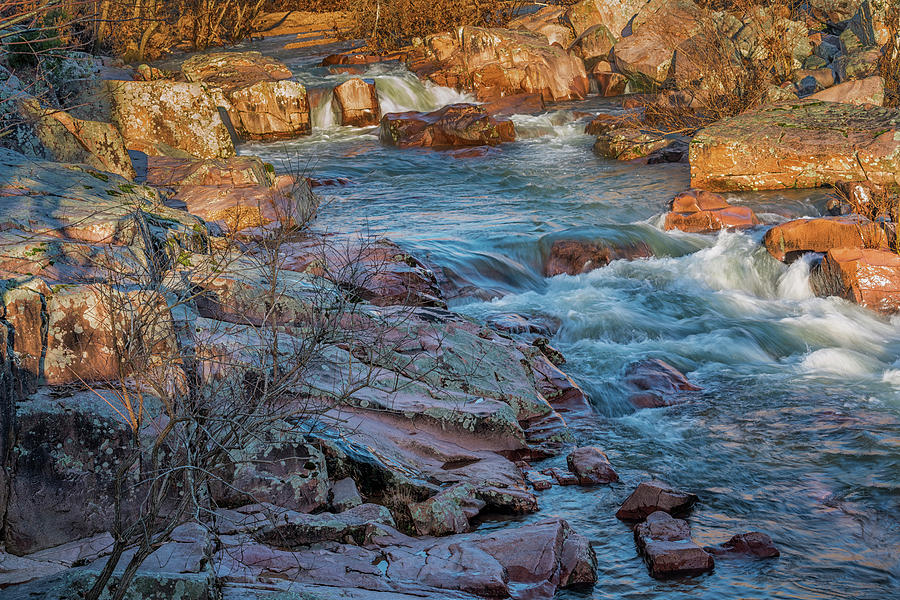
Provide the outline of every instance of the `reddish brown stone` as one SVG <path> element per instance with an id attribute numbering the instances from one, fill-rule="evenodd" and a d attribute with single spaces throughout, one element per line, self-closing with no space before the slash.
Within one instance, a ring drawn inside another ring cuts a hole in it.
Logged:
<path id="1" fill-rule="evenodd" d="M 617 518 L 624 520 L 641 520 L 656 512 L 661 511 L 676 515 L 685 514 L 697 501 L 697 495 L 675 490 L 666 483 L 656 480 L 651 480 L 640 484 L 619 509 L 616 514 Z"/>
<path id="2" fill-rule="evenodd" d="M 667 363 L 657 359 L 651 359 L 638 362 L 631 365 L 626 369 L 624 384 L 639 391 L 629 394 L 629 400 L 639 408 L 652 408 L 676 404 L 682 396 L 680 392 L 701 390 L 701 388 L 690 383 L 682 373 Z"/>
<path id="3" fill-rule="evenodd" d="M 751 227 L 760 223 L 753 210 L 748 207 L 730 205 L 720 196 L 701 190 L 693 189 L 678 195 L 673 201 L 671 211 L 666 215 L 664 227 L 667 230 L 677 229 L 692 233 L 706 233 L 726 229 Z"/>
<path id="4" fill-rule="evenodd" d="M 718 545 L 704 548 L 707 552 L 722 558 L 732 558 L 751 557 L 762 558 L 779 557 L 780 553 L 769 535 L 759 532 L 750 532 L 733 536 L 730 540 Z"/>
<path id="5" fill-rule="evenodd" d="M 764 237 L 763 242 L 770 254 L 778 260 L 789 261 L 806 252 L 826 252 L 833 248 L 888 247 L 888 240 L 882 227 L 859 215 L 848 215 L 810 219 L 798 219 L 777 225 L 769 230 Z"/>
<path id="6" fill-rule="evenodd" d="M 882 250 L 854 248 L 830 249 L 821 263 L 813 272 L 810 279 L 811 288 L 818 296 L 837 296 L 877 311 L 890 314 L 900 311 L 900 256 L 893 252 Z"/>
<path id="7" fill-rule="evenodd" d="M 651 249 L 645 242 L 633 242 L 629 244 L 615 245 L 603 242 L 599 243 L 577 240 L 557 240 L 551 247 L 544 269 L 546 276 L 550 277 L 561 274 L 575 275 L 588 272 L 607 265 L 613 260 L 624 259 L 631 260 L 637 258 L 644 258 L 654 256 Z"/>
<path id="8" fill-rule="evenodd" d="M 578 477 L 581 485 L 605 484 L 618 481 L 618 477 L 604 452 L 596 447 L 581 447 L 573 450 L 567 457 L 568 468 Z"/>
<path id="9" fill-rule="evenodd" d="M 669 514 L 660 511 L 651 514 L 644 523 L 639 524 L 634 531 L 635 540 L 639 550 L 643 554 L 652 577 L 660 578 L 699 574 L 714 569 L 714 558 L 691 540 L 689 526 L 686 521 L 672 518 Z"/>
<path id="10" fill-rule="evenodd" d="M 346 81 L 335 87 L 333 93 L 334 102 L 341 116 L 341 124 L 346 126 L 363 127 L 374 126 L 379 123 L 381 115 L 380 107 L 374 83 L 367 82 L 361 79 L 355 78 Z"/>
<path id="11" fill-rule="evenodd" d="M 381 138 L 384 143 L 401 147 L 452 147 L 494 145 L 515 140 L 515 131 L 512 121 L 491 117 L 479 106 L 467 104 L 454 104 L 430 113 L 410 112 L 385 114 L 381 121 Z"/>

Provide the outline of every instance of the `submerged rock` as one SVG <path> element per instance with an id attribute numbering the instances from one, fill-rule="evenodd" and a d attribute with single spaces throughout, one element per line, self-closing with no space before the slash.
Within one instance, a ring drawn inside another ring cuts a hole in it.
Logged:
<path id="1" fill-rule="evenodd" d="M 792 220 L 775 226 L 766 232 L 762 242 L 773 257 L 781 261 L 790 262 L 803 253 L 814 252 L 823 253 L 834 248 L 857 248 L 872 247 L 888 249 L 888 240 L 883 227 L 859 215 L 851 215 Z"/>
<path id="2" fill-rule="evenodd" d="M 652 250 L 646 243 L 637 241 L 621 244 L 575 240 L 557 240 L 552 245 L 544 266 L 544 275 L 550 277 L 561 274 L 576 275 L 588 272 L 607 265 L 612 261 L 621 259 L 630 260 L 637 258 L 645 258 L 653 256 Z"/>
<path id="3" fill-rule="evenodd" d="M 573 450 L 567 457 L 568 468 L 578 477 L 581 485 L 607 484 L 618 481 L 618 477 L 605 453 L 597 447 L 581 447 Z"/>
<path id="4" fill-rule="evenodd" d="M 745 557 L 764 558 L 779 557 L 780 553 L 769 535 L 759 532 L 748 532 L 750 533 L 737 534 L 727 541 L 716 546 L 704 547 L 705 551 L 720 558 L 740 558 Z"/>
<path id="5" fill-rule="evenodd" d="M 660 511 L 675 515 L 681 515 L 687 512 L 698 500 L 696 495 L 676 490 L 664 482 L 657 480 L 642 482 L 620 507 L 616 514 L 618 519 L 633 521 L 642 520 L 654 513 Z"/>
<path id="6" fill-rule="evenodd" d="M 656 359 L 649 359 L 630 364 L 625 372 L 624 383 L 628 386 L 639 391 L 629 394 L 629 401 L 639 408 L 651 408 L 674 405 L 681 401 L 683 396 L 680 392 L 696 391 L 703 389 L 688 382 L 685 375 L 666 362 Z"/>
<path id="7" fill-rule="evenodd" d="M 815 187 L 834 184 L 841 181 L 867 181 L 880 185 L 900 184 L 900 111 L 885 108 L 867 107 L 816 100 L 805 100 L 769 106 L 722 120 L 700 131 L 690 145 L 691 185 L 710 190 L 754 190 Z"/>
<path id="8" fill-rule="evenodd" d="M 837 296 L 882 313 L 891 314 L 900 311 L 900 257 L 892 251 L 862 248 L 839 248 L 829 250 L 820 264 L 811 272 L 810 285 L 817 296 Z"/>
<path id="9" fill-rule="evenodd" d="M 670 212 L 666 214 L 664 226 L 666 230 L 677 229 L 692 233 L 709 233 L 723 229 L 742 228 L 751 227 L 760 223 L 755 214 L 749 207 L 729 205 L 722 196 L 702 190 L 692 189 L 675 197 L 671 203 Z"/>
<path id="10" fill-rule="evenodd" d="M 432 147 L 441 148 L 471 146 L 494 145 L 515 140 L 515 131 L 512 121 L 502 118 L 496 118 L 489 115 L 479 106 L 467 104 L 454 104 L 430 113 L 413 112 L 385 114 L 381 122 L 381 140 L 385 143 L 403 148 L 414 147 Z"/>
<path id="11" fill-rule="evenodd" d="M 508 95 L 527 93 L 540 93 L 546 102 L 585 98 L 588 91 L 588 80 L 582 61 L 558 46 L 549 46 L 545 35 L 522 31 L 465 26 L 452 32 L 435 34 L 425 38 L 424 43 L 410 54 L 410 68 L 419 75 L 440 85 L 473 91 L 480 100 L 489 100 Z"/>
<path id="12" fill-rule="evenodd" d="M 690 538 L 690 526 L 686 521 L 674 518 L 662 511 L 650 514 L 646 521 L 636 526 L 634 532 L 635 540 L 639 550 L 643 554 L 652 577 L 660 578 L 700 574 L 714 569 L 714 558 Z"/>

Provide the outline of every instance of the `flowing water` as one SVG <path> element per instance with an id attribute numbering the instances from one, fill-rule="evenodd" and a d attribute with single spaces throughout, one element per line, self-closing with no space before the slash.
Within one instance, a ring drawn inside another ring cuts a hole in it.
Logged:
<path id="1" fill-rule="evenodd" d="M 541 494 L 542 513 L 531 518 L 561 515 L 592 540 L 599 558 L 599 583 L 591 590 L 560 592 L 563 598 L 874 599 L 900 597 L 900 320 L 888 320 L 841 300 L 813 298 L 808 287 L 809 260 L 785 266 L 771 258 L 759 243 L 765 229 L 715 235 L 668 234 L 658 227 L 668 199 L 689 185 L 686 165 L 632 165 L 597 158 L 574 110 L 615 111 L 614 105 L 595 102 L 558 107 L 539 117 L 514 116 L 521 140 L 478 157 L 462 158 L 446 152 L 382 147 L 374 130 L 338 127 L 328 106 L 315 110 L 313 136 L 284 143 L 247 145 L 242 150 L 284 167 L 298 161 L 318 178 L 348 177 L 349 186 L 318 188 L 326 200 L 317 226 L 335 230 L 364 230 L 388 237 L 447 272 L 457 287 L 478 291 L 453 300 L 452 308 L 480 319 L 509 312 L 556 317 L 563 325 L 552 341 L 568 358 L 565 368 L 591 398 L 596 414 L 592 423 L 579 429 L 580 442 L 604 447 L 623 481 L 615 486 L 593 488 L 556 487 Z M 741 531 L 769 532 L 783 553 L 779 560 L 720 560 L 712 574 L 671 581 L 653 581 L 635 551 L 629 527 L 614 518 L 616 508 L 639 481 L 657 476 L 702 498 L 689 520 L 698 544 L 718 543 Z M 668 360 L 703 388 L 688 403 L 668 408 L 636 410 L 627 402 L 620 375 L 630 362 L 649 357 Z M 655 258 L 616 262 L 585 275 L 543 278 L 541 265 L 554 239 L 643 240 L 653 248 Z M 466 97 L 454 91 L 423 84 L 401 68 L 370 68 L 385 110 L 433 109 Z M 826 197 L 819 191 L 733 195 L 731 201 L 752 206 L 766 223 L 822 212 Z M 284 57 L 308 86 L 329 86 L 346 77 L 313 67 L 319 57 Z"/>

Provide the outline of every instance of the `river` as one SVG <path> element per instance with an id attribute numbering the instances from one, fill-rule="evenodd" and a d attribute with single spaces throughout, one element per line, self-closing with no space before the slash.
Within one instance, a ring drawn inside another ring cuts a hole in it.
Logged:
<path id="1" fill-rule="evenodd" d="M 388 237 L 447 273 L 451 281 L 468 293 L 450 301 L 453 309 L 480 319 L 509 312 L 555 317 L 562 326 L 551 342 L 567 356 L 566 371 L 582 386 L 596 410 L 593 420 L 578 427 L 579 443 L 604 447 L 623 481 L 600 488 L 555 487 L 540 494 L 542 511 L 523 520 L 559 515 L 592 540 L 599 559 L 599 581 L 593 589 L 561 592 L 559 598 L 881 599 L 900 595 L 900 317 L 889 320 L 841 300 L 812 297 L 808 285 L 809 259 L 782 266 L 759 245 L 766 226 L 745 232 L 702 235 L 663 232 L 659 226 L 668 200 L 689 185 L 688 166 L 617 163 L 597 157 L 575 111 L 616 112 L 613 102 L 596 100 L 553 107 L 542 117 L 514 116 L 520 140 L 474 158 L 457 158 L 447 152 L 383 147 L 375 130 L 338 127 L 329 109 L 315 110 L 313 135 L 288 142 L 247 144 L 240 152 L 258 155 L 282 169 L 297 168 L 320 178 L 348 178 L 350 184 L 318 188 L 325 201 L 316 227 L 336 231 L 363 231 Z M 638 482 L 655 476 L 701 497 L 689 520 L 700 545 L 722 542 L 735 533 L 757 530 L 771 534 L 783 554 L 777 560 L 719 560 L 712 574 L 670 581 L 653 581 L 636 552 L 629 527 L 613 517 L 618 506 Z M 541 265 L 553 240 L 573 238 L 640 239 L 651 245 L 655 258 L 616 262 L 585 275 L 543 278 Z M 704 389 L 683 405 L 635 410 L 620 383 L 626 365 L 647 357 L 667 360 Z M 424 85 L 400 67 L 376 65 L 363 76 L 375 79 L 384 111 L 433 109 L 467 97 L 455 91 Z M 766 224 L 823 212 L 827 194 L 819 190 L 730 195 L 730 202 L 751 206 Z M 315 66 L 322 54 L 280 55 L 308 87 L 331 86 L 345 77 Z M 564 464 L 561 456 L 546 465 Z M 502 520 L 481 527 L 502 527 Z"/>

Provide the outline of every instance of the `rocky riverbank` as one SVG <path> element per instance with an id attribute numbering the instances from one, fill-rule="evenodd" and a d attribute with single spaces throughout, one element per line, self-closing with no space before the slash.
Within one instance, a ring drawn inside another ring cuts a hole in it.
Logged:
<path id="1" fill-rule="evenodd" d="M 218 52 L 189 58 L 176 73 L 93 60 L 86 104 L 67 112 L 41 105 L 9 76 L 0 99 L 23 117 L 15 124 L 19 150 L 0 149 L 0 197 L 3 349 L 0 508 L 5 553 L 0 558 L 0 597 L 77 598 L 91 586 L 119 545 L 127 546 L 112 571 L 112 584 L 139 555 L 128 598 L 551 598 L 562 588 L 588 589 L 598 581 L 597 558 L 589 540 L 564 519 L 555 516 L 489 529 L 482 522 L 541 512 L 541 493 L 558 485 L 609 486 L 620 479 L 602 447 L 577 447 L 577 426 L 593 409 L 587 395 L 562 369 L 566 358 L 549 344 L 558 325 L 511 314 L 484 324 L 447 309 L 448 290 L 432 266 L 386 239 L 341 232 L 325 235 L 314 227 L 319 200 L 305 171 L 286 173 L 237 149 L 246 141 L 283 140 L 312 133 L 314 112 L 328 102 L 343 126 L 376 127 L 385 145 L 445 149 L 509 145 L 519 132 L 507 115 L 541 111 L 548 104 L 665 78 L 678 51 L 641 32 L 699 9 L 691 3 L 623 2 L 615 11 L 590 1 L 565 9 L 549 6 L 507 30 L 468 28 L 424 39 L 405 58 L 419 77 L 470 92 L 484 104 L 452 104 L 433 112 L 385 113 L 373 82 L 353 78 L 324 93 L 307 89 L 285 64 L 257 52 Z M 839 184 L 846 198 L 873 197 L 899 181 L 898 111 L 837 97 L 799 98 L 800 84 L 788 100 L 706 126 L 689 140 L 658 136 L 638 114 L 581 116 L 598 137 L 595 151 L 619 160 L 689 160 L 693 189 L 673 198 L 661 228 L 696 233 L 758 229 L 762 220 L 728 191 Z M 890 315 L 900 309 L 896 233 L 890 219 L 845 214 L 836 202 L 833 215 L 789 221 L 768 229 L 762 243 L 775 260 L 790 262 L 809 252 L 823 254 L 810 281 L 816 294 L 841 297 Z M 707 573 L 721 557 L 777 557 L 773 541 L 762 532 L 739 533 L 719 547 L 695 542 L 686 518 L 698 497 L 650 479 L 640 484 L 616 514 L 634 526 L 635 546 L 655 578 Z M 641 239 L 616 244 L 565 238 L 552 243 L 541 274 L 578 276 L 619 261 L 653 257 L 653 248 Z M 638 409 L 677 405 L 701 390 L 670 364 L 652 358 L 631 365 L 622 379 Z M 829 54 L 824 36 L 797 60 L 806 68 L 824 52 L 845 81 L 868 82 L 872 72 L 849 70 L 866 58 L 842 33 L 840 51 Z M 341 69 L 382 59 L 347 54 L 324 61 Z M 167 532 L 147 537 L 122 526 L 123 517 Z M 209 424 L 219 407 L 237 427 Z M 533 463 L 565 455 L 567 469 Z M 198 449 L 215 458 L 199 463 Z"/>

